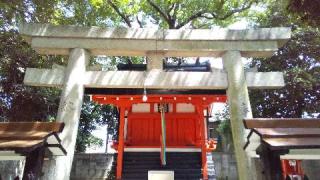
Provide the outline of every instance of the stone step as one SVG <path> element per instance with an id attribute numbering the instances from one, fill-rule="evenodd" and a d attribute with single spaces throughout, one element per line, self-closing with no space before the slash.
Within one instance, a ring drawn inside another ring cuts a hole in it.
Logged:
<path id="1" fill-rule="evenodd" d="M 169 152 L 166 154 L 167 160 L 167 166 L 162 167 L 160 163 L 160 153 L 136 153 L 138 152 L 130 153 L 124 153 L 123 170 L 123 179 L 147 179 L 149 169 L 150 170 L 170 170 L 174 171 L 175 179 L 191 179 L 195 180 L 195 179 L 199 180 L 202 176 L 201 171 L 201 153 L 185 153 L 181 152 L 177 153 Z"/>
<path id="2" fill-rule="evenodd" d="M 123 180 L 131 180 L 136 179 L 134 180 L 140 179 L 138 180 L 148 179 L 148 170 L 173 170 L 175 174 L 175 180 L 198 180 L 202 179 L 201 160 L 201 154 L 192 152 L 193 153 L 188 153 L 174 152 L 176 153 L 168 152 L 167 155 L 167 165 L 164 167 L 161 166 L 160 161 L 159 152 L 154 153 L 144 152 L 124 152 L 123 171 Z M 208 176 L 209 180 L 216 180 L 216 175 L 214 167 L 214 164 L 211 153 L 207 153 Z M 113 166 L 116 167 L 116 157 Z"/>

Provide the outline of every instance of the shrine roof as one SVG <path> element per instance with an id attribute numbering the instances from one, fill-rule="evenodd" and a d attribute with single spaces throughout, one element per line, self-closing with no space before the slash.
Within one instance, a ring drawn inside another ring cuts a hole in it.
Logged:
<path id="1" fill-rule="evenodd" d="M 150 88 L 146 89 L 146 90 L 149 95 L 153 94 L 160 95 L 173 95 L 177 94 L 182 95 L 226 95 L 226 90 L 216 90 L 196 89 L 185 89 L 187 90 L 181 89 L 148 89 Z M 93 88 L 85 88 L 85 93 L 91 95 L 142 95 L 144 90 L 143 88 Z"/>

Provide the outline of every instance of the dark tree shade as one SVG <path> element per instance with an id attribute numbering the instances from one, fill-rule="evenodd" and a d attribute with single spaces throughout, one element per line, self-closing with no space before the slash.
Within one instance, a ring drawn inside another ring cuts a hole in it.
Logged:
<path id="1" fill-rule="evenodd" d="M 16 32 L 12 31 L 8 32 L 1 32 L 0 35 L 0 113 L 0 118 L 3 122 L 8 120 L 15 121 L 49 120 L 56 115 L 59 94 L 59 90 L 51 88 L 36 88 L 24 86 L 23 83 L 24 73 L 27 67 L 46 67 L 49 65 L 43 62 L 42 57 L 38 56 L 21 38 Z"/>
<path id="2" fill-rule="evenodd" d="M 258 27 L 276 27 L 281 26 L 292 27 L 292 38 L 270 58 L 254 58 L 250 66 L 257 66 L 260 71 L 280 71 L 284 72 L 286 86 L 277 90 L 253 90 L 250 92 L 250 96 L 253 112 L 255 117 L 295 117 L 308 116 L 310 117 L 319 116 L 320 110 L 320 50 L 320 32 L 317 27 L 307 26 L 305 20 L 297 18 L 295 12 L 287 11 L 288 4 L 283 4 L 283 1 L 276 1 L 273 3 L 268 5 L 268 11 L 257 21 Z M 293 0 L 290 0 L 288 2 L 292 4 Z M 317 6 L 318 2 L 315 2 L 314 6 Z"/>
<path id="3" fill-rule="evenodd" d="M 288 6 L 287 8 L 290 13 L 295 15 L 299 17 L 300 19 L 308 24 L 315 26 L 320 25 L 320 1 L 318 0 L 289 0 Z"/>
<path id="4" fill-rule="evenodd" d="M 300 117 L 304 115 L 312 117 L 319 116 L 320 108 L 320 54 L 319 47 L 320 49 L 319 40 L 320 38 L 319 31 L 311 28 L 312 29 L 299 29 L 295 30 L 291 39 L 270 58 L 262 59 L 254 59 L 252 65 L 258 67 L 259 71 L 283 71 L 284 73 L 286 86 L 284 88 L 276 90 L 252 90 L 250 95 L 254 114 L 255 117 Z"/>

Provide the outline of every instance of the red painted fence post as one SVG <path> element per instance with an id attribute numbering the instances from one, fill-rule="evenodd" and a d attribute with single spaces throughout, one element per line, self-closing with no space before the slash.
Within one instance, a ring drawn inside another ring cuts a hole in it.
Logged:
<path id="1" fill-rule="evenodd" d="M 201 153 L 202 165 L 202 169 L 203 179 L 206 180 L 208 179 L 207 164 L 207 159 L 206 138 L 207 140 L 206 133 L 206 125 L 204 121 L 204 119 L 205 121 L 203 112 L 204 108 L 203 107 L 198 105 L 197 108 L 197 109 L 199 116 L 200 126 L 201 144 Z"/>
<path id="2" fill-rule="evenodd" d="M 123 161 L 124 143 L 124 128 L 125 114 L 126 108 L 122 106 L 120 106 L 119 109 L 120 113 L 119 128 L 119 142 L 118 149 L 117 162 L 117 166 L 116 177 L 117 179 L 121 179 L 122 177 L 122 165 Z"/>

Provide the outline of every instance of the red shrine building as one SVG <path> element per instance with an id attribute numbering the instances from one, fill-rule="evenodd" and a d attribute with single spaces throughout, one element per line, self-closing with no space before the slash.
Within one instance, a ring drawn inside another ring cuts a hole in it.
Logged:
<path id="1" fill-rule="evenodd" d="M 212 110 L 212 103 L 225 103 L 227 99 L 226 90 L 220 89 L 169 89 L 159 88 L 145 88 L 86 88 L 85 93 L 91 95 L 93 101 L 100 104 L 108 104 L 117 107 L 119 114 L 119 119 L 118 140 L 114 142 L 112 146 L 116 151 L 116 164 L 115 169 L 116 175 L 116 179 L 153 179 L 148 175 L 153 172 L 159 176 L 159 172 L 168 173 L 172 173 L 171 180 L 173 177 L 177 180 L 182 179 L 215 179 L 214 165 L 211 152 L 216 149 L 216 139 L 208 138 L 208 125 Z M 164 71 L 169 72 L 181 71 L 202 72 L 211 72 L 211 66 L 209 62 L 201 63 L 197 62 L 194 64 L 163 64 Z M 144 64 L 118 64 L 118 71 L 146 71 L 148 67 Z"/>
<path id="2" fill-rule="evenodd" d="M 183 94 L 153 94 L 154 92 L 163 93 L 167 91 L 150 90 L 151 94 L 144 92 L 143 94 L 137 95 L 120 94 L 116 95 L 93 95 L 92 100 L 101 104 L 111 104 L 117 106 L 120 113 L 119 130 L 119 139 L 115 147 L 118 153 L 117 158 L 116 174 L 117 179 L 130 177 L 130 173 L 134 173 L 134 170 L 129 169 L 131 165 L 138 167 L 153 160 L 149 167 L 138 169 L 142 178 L 146 177 L 149 170 L 174 170 L 175 179 L 184 179 L 201 178 L 208 179 L 207 154 L 215 149 L 215 141 L 212 139 L 208 139 L 207 132 L 207 125 L 208 117 L 211 111 L 211 104 L 217 102 L 225 102 L 227 97 L 223 94 L 194 94 L 190 91 Z M 190 169 L 193 174 L 188 177 Z"/>
<path id="3" fill-rule="evenodd" d="M 116 88 L 104 89 L 86 88 L 86 94 L 92 94 L 92 100 L 100 104 L 110 104 L 116 106 L 120 115 L 119 121 L 118 140 L 113 146 L 117 150 L 116 173 L 116 179 L 148 179 L 148 171 L 168 171 L 174 173 L 174 179 L 208 179 L 214 172 L 213 163 L 211 153 L 216 147 L 216 140 L 208 138 L 207 126 L 213 103 L 225 103 L 227 98 L 225 90 L 217 90 L 195 89 L 188 90 L 178 89 L 173 90 L 165 89 L 145 89 Z M 164 64 L 165 71 L 191 71 L 206 72 L 211 70 L 210 64 L 206 62 L 202 63 L 175 65 Z M 118 71 L 129 70 L 145 70 L 146 66 L 142 64 L 118 64 Z"/>

